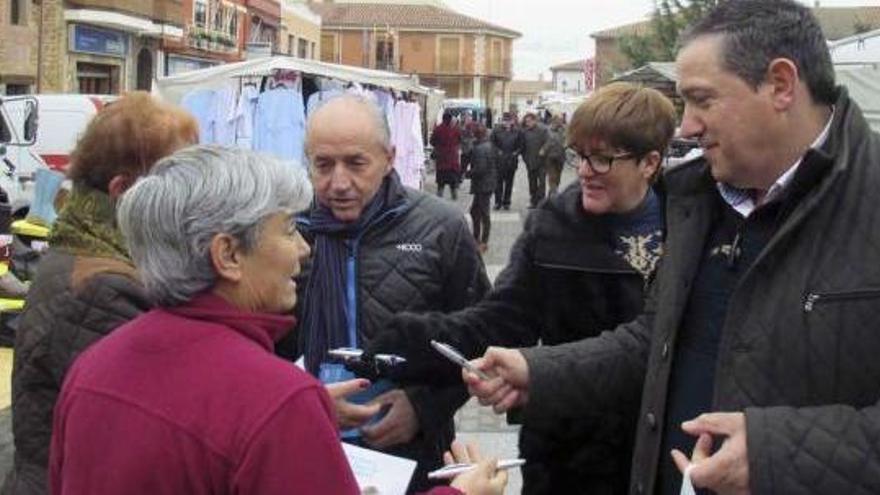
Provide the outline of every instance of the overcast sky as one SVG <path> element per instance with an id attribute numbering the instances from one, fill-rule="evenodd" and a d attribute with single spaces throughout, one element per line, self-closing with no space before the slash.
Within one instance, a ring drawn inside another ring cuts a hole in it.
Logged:
<path id="1" fill-rule="evenodd" d="M 549 80 L 549 66 L 581 59 L 593 54 L 594 44 L 589 34 L 593 32 L 643 19 L 650 15 L 653 4 L 651 0 L 444 0 L 447 5 L 460 12 L 521 32 L 523 36 L 514 43 L 514 75 L 516 79 L 536 79 L 542 71 Z M 821 0 L 821 6 L 844 6 L 865 5 L 880 6 L 880 0 Z M 814 1 L 804 1 L 810 5 Z"/>

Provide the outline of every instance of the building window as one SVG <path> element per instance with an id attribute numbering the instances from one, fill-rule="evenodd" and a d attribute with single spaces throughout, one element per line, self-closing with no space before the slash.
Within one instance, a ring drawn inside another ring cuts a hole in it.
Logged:
<path id="1" fill-rule="evenodd" d="M 223 32 L 223 17 L 224 13 L 219 0 L 210 0 L 209 18 L 211 18 L 210 29 L 217 32 Z"/>
<path id="2" fill-rule="evenodd" d="M 297 51 L 297 57 L 304 59 L 308 58 L 308 50 L 309 42 L 306 40 L 301 38 L 298 40 Z"/>
<path id="3" fill-rule="evenodd" d="M 315 42 L 311 42 L 310 45 L 310 53 L 309 58 L 311 59 L 315 59 L 316 55 L 316 44 Z"/>
<path id="4" fill-rule="evenodd" d="M 195 0 L 194 7 L 194 17 L 193 21 L 195 26 L 205 28 L 207 23 L 207 5 L 206 0 Z"/>
<path id="5" fill-rule="evenodd" d="M 10 24 L 15 25 L 27 25 L 27 0 L 10 0 Z"/>
<path id="6" fill-rule="evenodd" d="M 493 40 L 491 46 L 491 65 L 490 70 L 492 74 L 498 75 L 504 73 L 504 57 L 503 42 L 500 40 Z"/>
<path id="7" fill-rule="evenodd" d="M 238 13 L 234 6 L 223 6 L 223 31 L 231 37 L 233 41 L 237 40 L 237 21 Z"/>
<path id="8" fill-rule="evenodd" d="M 24 95 L 31 94 L 30 85 L 26 84 L 6 84 L 6 95 Z"/>
<path id="9" fill-rule="evenodd" d="M 333 63 L 338 63 L 338 53 L 336 43 L 336 35 L 332 34 L 321 34 L 321 61 Z"/>
<path id="10" fill-rule="evenodd" d="M 291 56 L 295 55 L 294 54 L 295 42 L 295 36 L 291 35 L 288 35 L 288 39 L 287 54 Z"/>
<path id="11" fill-rule="evenodd" d="M 77 65 L 77 75 L 79 90 L 79 94 L 118 94 L 119 90 L 119 67 L 110 65 L 87 63 L 79 62 Z"/>
<path id="12" fill-rule="evenodd" d="M 383 39 L 377 40 L 376 47 L 376 69 L 392 71 L 395 69 L 394 64 L 394 39 L 386 35 Z"/>
<path id="13" fill-rule="evenodd" d="M 438 37 L 438 72 L 443 73 L 456 73 L 461 72 L 461 48 L 462 42 L 460 37 L 441 37 Z"/>

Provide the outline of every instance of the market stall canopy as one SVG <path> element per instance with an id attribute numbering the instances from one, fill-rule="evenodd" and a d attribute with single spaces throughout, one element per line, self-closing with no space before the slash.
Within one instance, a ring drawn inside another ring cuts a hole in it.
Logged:
<path id="1" fill-rule="evenodd" d="M 422 95 L 429 95 L 433 91 L 429 88 L 419 85 L 416 77 L 396 73 L 283 56 L 275 56 L 217 66 L 188 72 L 173 76 L 158 78 L 154 81 L 153 91 L 166 101 L 179 104 L 184 95 L 195 89 L 220 89 L 228 85 L 230 81 L 239 78 L 270 76 L 276 71 L 297 71 L 307 75 L 329 78 L 347 82 L 372 85 L 383 88 L 404 92 L 412 92 Z"/>

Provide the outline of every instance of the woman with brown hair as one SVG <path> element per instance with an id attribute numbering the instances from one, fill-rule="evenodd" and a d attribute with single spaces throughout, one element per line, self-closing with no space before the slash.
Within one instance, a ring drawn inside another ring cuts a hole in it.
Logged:
<path id="1" fill-rule="evenodd" d="M 498 276 L 493 289 L 480 303 L 453 314 L 401 314 L 388 322 L 384 332 L 368 344 L 368 353 L 394 353 L 407 357 L 408 375 L 399 378 L 426 381 L 441 381 L 434 352 L 428 342 L 432 339 L 451 344 L 468 357 L 482 356 L 488 346 L 527 347 L 538 344 L 553 345 L 589 338 L 633 319 L 642 310 L 646 288 L 662 251 L 664 228 L 662 200 L 653 186 L 665 151 L 674 132 L 676 114 L 672 103 L 656 90 L 626 83 L 613 83 L 599 89 L 577 109 L 567 130 L 567 143 L 577 155 L 577 179 L 531 212 L 511 252 L 508 264 Z M 521 423 L 519 453 L 528 462 L 523 468 L 523 494 L 538 495 L 563 493 L 620 494 L 627 493 L 632 438 L 638 405 L 627 408 L 600 411 L 573 419 L 549 421 L 537 420 L 515 413 L 508 418 Z M 549 408 L 564 409 L 566 404 L 545 404 Z M 462 379 L 456 369 L 450 380 Z"/>
<path id="2" fill-rule="evenodd" d="M 52 425 L 52 412 L 66 371 L 77 355 L 89 345 L 150 307 L 115 221 L 117 199 L 140 177 L 147 173 L 157 160 L 197 141 L 197 122 L 183 110 L 160 102 L 142 91 L 127 94 L 98 113 L 89 124 L 74 150 L 68 175 L 73 183 L 73 191 L 54 225 L 49 250 L 42 260 L 38 273 L 31 287 L 16 337 L 13 373 L 13 430 L 15 445 L 14 467 L 4 486 L 3 494 L 45 494 L 47 490 L 46 474 Z"/>

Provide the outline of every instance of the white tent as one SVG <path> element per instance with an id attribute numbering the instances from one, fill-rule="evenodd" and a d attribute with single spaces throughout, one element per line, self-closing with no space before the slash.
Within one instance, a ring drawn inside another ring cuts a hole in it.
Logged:
<path id="1" fill-rule="evenodd" d="M 179 104 L 184 95 L 195 89 L 220 89 L 228 85 L 230 81 L 239 78 L 268 76 L 278 70 L 298 71 L 304 74 L 336 79 L 341 81 L 372 85 L 393 90 L 429 95 L 432 90 L 418 84 L 417 77 L 395 73 L 283 56 L 273 56 L 196 70 L 173 76 L 154 79 L 153 91 L 166 101 Z"/>
<path id="2" fill-rule="evenodd" d="M 837 66 L 844 65 L 857 65 L 875 63 L 880 63 L 880 29 L 857 34 L 846 38 L 845 38 L 828 43 L 833 63 Z"/>
<path id="3" fill-rule="evenodd" d="M 843 66 L 836 66 L 837 83 L 847 87 L 849 94 L 857 103 L 874 131 L 880 133 L 880 69 L 876 66 L 853 67 Z"/>

